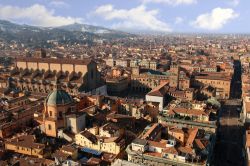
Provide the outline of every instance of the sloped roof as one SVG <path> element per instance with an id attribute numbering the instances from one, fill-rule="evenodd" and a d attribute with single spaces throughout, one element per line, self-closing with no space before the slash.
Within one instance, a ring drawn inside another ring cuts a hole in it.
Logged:
<path id="1" fill-rule="evenodd" d="M 162 97 L 166 95 L 165 94 L 169 91 L 170 86 L 169 88 L 168 83 L 164 83 L 160 85 L 154 89 L 150 91 L 147 95 L 152 96 L 158 96 Z"/>

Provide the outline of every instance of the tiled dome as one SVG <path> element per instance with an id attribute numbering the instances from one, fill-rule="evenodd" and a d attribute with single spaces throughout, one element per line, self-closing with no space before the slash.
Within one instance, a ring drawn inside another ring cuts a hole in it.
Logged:
<path id="1" fill-rule="evenodd" d="M 69 94 L 65 91 L 60 89 L 61 90 L 56 90 L 52 92 L 47 96 L 46 103 L 49 105 L 64 105 L 69 104 L 73 102 L 73 100 Z"/>

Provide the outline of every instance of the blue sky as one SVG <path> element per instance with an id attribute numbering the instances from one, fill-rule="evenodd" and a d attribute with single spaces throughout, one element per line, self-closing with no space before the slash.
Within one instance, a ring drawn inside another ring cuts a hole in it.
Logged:
<path id="1" fill-rule="evenodd" d="M 0 19 L 10 20 L 17 23 L 52 27 L 70 24 L 76 22 L 102 26 L 115 29 L 133 32 L 134 31 L 140 32 L 145 31 L 168 32 L 194 32 L 217 33 L 250 33 L 250 12 L 249 8 L 250 4 L 250 0 L 0 0 Z"/>

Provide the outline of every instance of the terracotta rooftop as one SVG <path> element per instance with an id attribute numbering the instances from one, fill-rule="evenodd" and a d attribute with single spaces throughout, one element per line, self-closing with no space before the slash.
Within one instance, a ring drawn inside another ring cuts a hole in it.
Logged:
<path id="1" fill-rule="evenodd" d="M 29 157 L 25 158 L 16 159 L 18 160 L 20 165 L 23 166 L 32 166 L 35 165 L 33 166 L 41 165 L 52 166 L 56 163 L 52 160 L 50 160 L 42 158 L 36 158 Z"/>
<path id="2" fill-rule="evenodd" d="M 15 59 L 17 60 L 15 61 L 20 62 L 31 62 L 48 63 L 65 64 L 72 64 L 83 65 L 87 65 L 93 61 L 90 59 L 83 59 L 85 60 L 77 59 L 62 59 L 46 58 L 28 58 L 20 57 Z"/>
<path id="3" fill-rule="evenodd" d="M 45 148 L 45 145 L 44 144 L 36 143 L 35 140 L 35 136 L 31 135 L 22 135 L 24 136 L 20 136 L 16 138 L 14 138 L 10 140 L 6 141 L 6 143 L 15 145 L 21 147 L 34 148 L 41 149 Z"/>
<path id="4" fill-rule="evenodd" d="M 120 129 L 118 126 L 113 123 L 108 123 L 103 126 L 102 127 L 103 130 L 106 131 L 107 131 L 111 134 L 113 134 Z"/>
<path id="5" fill-rule="evenodd" d="M 168 147 L 164 149 L 163 152 L 166 153 L 178 155 L 178 152 L 176 148 L 174 147 Z"/>
<path id="6" fill-rule="evenodd" d="M 195 79 L 203 79 L 214 80 L 218 80 L 231 81 L 231 77 L 229 76 L 224 73 L 200 73 L 199 75 L 195 76 Z"/>
<path id="7" fill-rule="evenodd" d="M 148 141 L 149 146 L 153 146 L 159 148 L 166 148 L 166 143 L 164 143 L 153 141 Z"/>
<path id="8" fill-rule="evenodd" d="M 101 161 L 101 159 L 93 157 L 91 157 L 87 162 L 88 165 L 99 165 Z"/>
<path id="9" fill-rule="evenodd" d="M 151 136 L 153 132 L 159 132 L 161 129 L 161 125 L 157 124 L 159 123 L 154 123 L 156 124 L 153 124 L 152 128 L 151 126 L 150 129 L 144 134 L 143 134 L 141 138 L 144 139 L 146 139 Z"/>
<path id="10" fill-rule="evenodd" d="M 55 158 L 60 159 L 58 160 L 64 161 L 68 159 L 69 156 L 70 158 L 70 155 L 59 150 L 57 150 L 53 155 L 52 153 L 52 157 Z"/>
<path id="11" fill-rule="evenodd" d="M 180 152 L 193 155 L 194 153 L 192 148 L 188 147 L 179 147 L 178 149 Z"/>
<path id="12" fill-rule="evenodd" d="M 194 141 L 198 148 L 202 150 L 206 148 L 205 147 L 203 143 L 202 143 L 200 139 L 195 139 L 195 141 Z"/>
<path id="13" fill-rule="evenodd" d="M 147 95 L 154 96 L 159 96 L 163 97 L 169 90 L 170 87 L 166 85 L 168 85 L 168 83 L 164 83 L 160 85 L 154 89 L 150 91 Z"/>
<path id="14" fill-rule="evenodd" d="M 195 129 L 188 129 L 192 131 L 189 132 L 188 138 L 186 144 L 186 146 L 192 147 L 194 140 L 198 132 L 198 128 L 193 128 Z"/>
<path id="15" fill-rule="evenodd" d="M 179 133 L 184 134 L 184 131 L 182 129 L 174 127 L 174 128 L 169 129 L 170 132 Z"/>
<path id="16" fill-rule="evenodd" d="M 85 137 L 92 142 L 95 143 L 97 142 L 97 140 L 96 136 L 89 132 L 90 131 L 84 130 L 86 131 L 82 131 L 80 134 Z"/>
<path id="17" fill-rule="evenodd" d="M 61 149 L 61 151 L 64 151 L 68 153 L 73 153 L 78 149 L 76 149 L 73 147 L 69 145 L 65 146 L 64 145 Z"/>
<path id="18" fill-rule="evenodd" d="M 156 157 L 162 157 L 162 154 L 157 152 L 146 152 L 145 155 L 155 156 Z"/>

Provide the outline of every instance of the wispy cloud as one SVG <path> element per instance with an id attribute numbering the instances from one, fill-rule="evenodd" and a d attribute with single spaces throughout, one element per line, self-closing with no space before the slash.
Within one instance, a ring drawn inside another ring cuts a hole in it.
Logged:
<path id="1" fill-rule="evenodd" d="M 175 24 L 179 24 L 183 23 L 184 19 L 181 17 L 176 17 L 175 20 Z"/>
<path id="2" fill-rule="evenodd" d="M 82 22 L 83 20 L 82 18 L 78 18 L 61 16 L 55 15 L 54 10 L 48 10 L 45 6 L 37 4 L 35 4 L 29 7 L 25 7 L 9 6 L 11 5 L 5 6 L 0 6 L 0 18 L 3 19 L 12 20 L 17 21 L 21 19 L 25 19 L 29 20 L 32 25 L 45 26 L 50 26 L 52 27 L 65 25 L 70 24 L 77 22 Z"/>
<path id="3" fill-rule="evenodd" d="M 144 4 L 145 3 L 157 3 L 170 5 L 174 6 L 183 5 L 188 5 L 197 3 L 197 0 L 142 0 Z"/>
<path id="4" fill-rule="evenodd" d="M 232 6 L 235 7 L 239 5 L 240 1 L 241 0 L 227 0 L 227 3 Z"/>
<path id="5" fill-rule="evenodd" d="M 69 4 L 61 0 L 53 0 L 49 2 L 49 5 L 52 6 L 61 8 L 61 7 L 65 8 L 63 7 L 69 7 Z"/>
<path id="6" fill-rule="evenodd" d="M 95 10 L 94 14 L 106 20 L 116 20 L 116 23 L 113 24 L 112 27 L 117 29 L 132 30 L 146 30 L 155 31 L 168 32 L 172 31 L 172 30 L 168 24 L 163 21 L 162 21 L 157 18 L 159 11 L 157 10 L 147 10 L 147 8 L 143 5 L 137 6 L 139 7 L 132 8 L 128 10 L 124 9 L 115 9 L 112 4 L 108 4 L 106 5 L 100 6 Z"/>
<path id="7" fill-rule="evenodd" d="M 215 8 L 209 13 L 202 14 L 197 17 L 195 21 L 191 22 L 191 23 L 194 27 L 203 29 L 208 30 L 217 30 L 223 28 L 223 26 L 229 22 L 230 21 L 238 17 L 240 15 L 233 10 L 234 9 L 228 8 Z"/>

